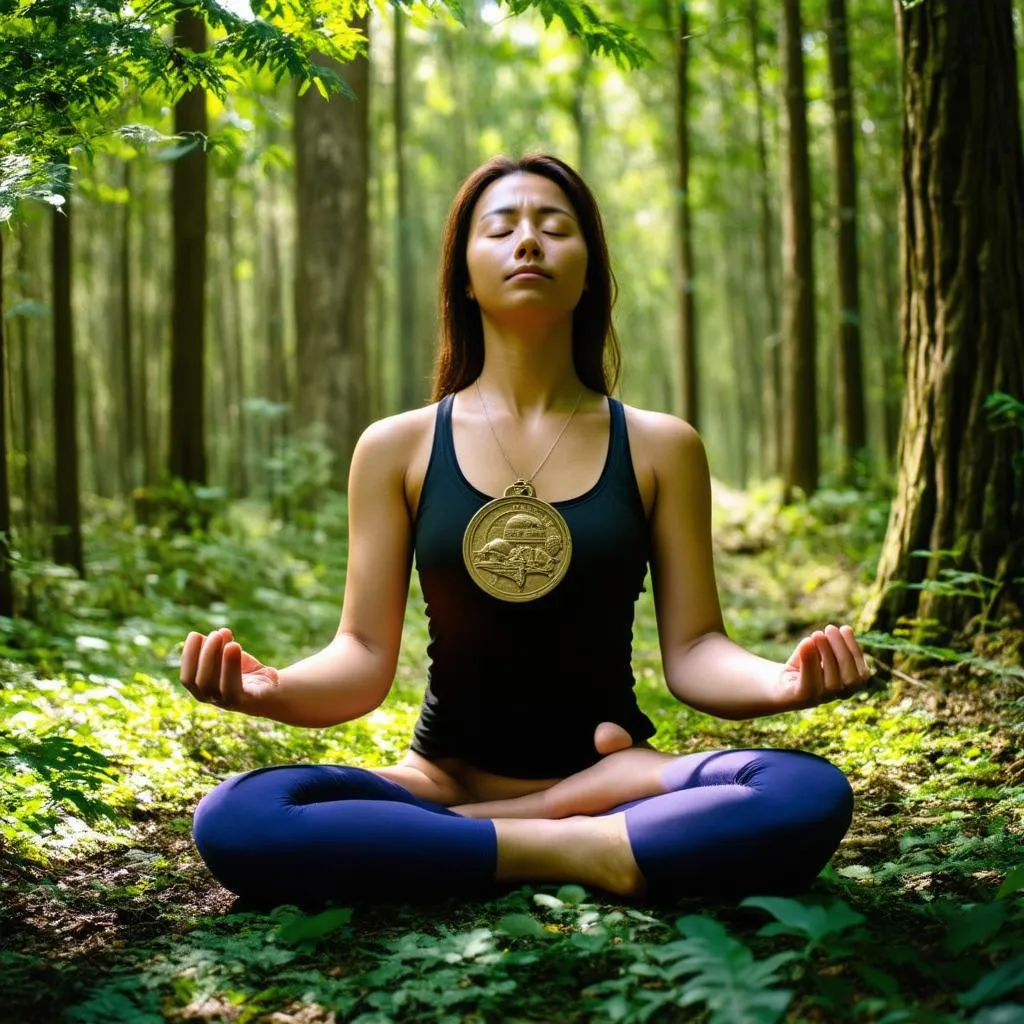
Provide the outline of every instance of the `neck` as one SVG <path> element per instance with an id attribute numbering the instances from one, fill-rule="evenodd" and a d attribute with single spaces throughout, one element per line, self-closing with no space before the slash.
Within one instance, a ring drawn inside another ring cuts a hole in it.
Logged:
<path id="1" fill-rule="evenodd" d="M 573 363 L 571 324 L 552 324 L 546 330 L 533 327 L 528 330 L 501 328 L 484 318 L 484 339 L 485 359 L 479 382 L 492 410 L 520 419 L 527 419 L 552 411 L 572 408 L 582 388 Z"/>

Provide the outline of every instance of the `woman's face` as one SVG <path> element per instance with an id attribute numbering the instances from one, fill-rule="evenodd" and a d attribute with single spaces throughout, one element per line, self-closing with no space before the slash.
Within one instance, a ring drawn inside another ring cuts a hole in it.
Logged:
<path id="1" fill-rule="evenodd" d="M 472 213 L 466 253 L 471 293 L 483 312 L 491 316 L 525 311 L 570 314 L 580 300 L 586 279 L 588 253 L 577 215 L 562 188 L 548 178 L 532 173 L 511 173 L 491 183 L 480 196 Z M 523 273 L 524 268 L 535 272 Z"/>

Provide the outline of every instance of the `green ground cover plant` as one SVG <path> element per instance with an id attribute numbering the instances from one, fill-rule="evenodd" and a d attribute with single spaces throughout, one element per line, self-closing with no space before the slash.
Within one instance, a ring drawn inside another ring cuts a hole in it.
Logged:
<path id="1" fill-rule="evenodd" d="M 888 666 L 892 650 L 910 651 L 908 635 L 865 637 L 879 667 L 876 688 L 847 702 L 751 722 L 720 722 L 672 700 L 662 682 L 649 590 L 638 604 L 635 664 L 641 703 L 658 725 L 657 747 L 683 752 L 728 745 L 796 746 L 828 756 L 848 774 L 858 798 L 852 830 L 811 890 L 795 899 L 753 896 L 735 905 L 685 901 L 669 908 L 619 901 L 577 886 L 522 886 L 490 902 L 247 909 L 212 880 L 191 845 L 191 813 L 199 797 L 228 775 L 260 765 L 311 760 L 374 766 L 399 758 L 411 732 L 424 682 L 426 637 L 421 598 L 414 584 L 396 684 L 386 703 L 364 719 L 328 730 L 304 730 L 230 714 L 195 703 L 177 683 L 177 655 L 187 630 L 228 626 L 268 664 L 291 661 L 321 646 L 336 628 L 345 564 L 345 503 L 337 498 L 282 522 L 257 503 L 219 506 L 205 528 L 177 534 L 156 520 L 137 526 L 116 506 L 94 502 L 88 509 L 90 563 L 86 581 L 22 554 L 16 566 L 21 616 L 0 622 L 0 962 L 6 1022 L 102 1024 L 173 1021 L 373 1024 L 515 1022 L 826 1022 L 1011 1024 L 1024 1020 L 1024 760 L 1020 623 L 987 622 L 963 645 L 916 649 L 912 669 Z M 835 490 L 783 510 L 771 489 L 746 495 L 715 489 L 719 582 L 731 636 L 768 657 L 786 657 L 801 634 L 827 621 L 852 621 L 869 585 L 886 519 L 885 498 Z M 984 586 L 985 581 L 950 579 L 949 587 Z"/>

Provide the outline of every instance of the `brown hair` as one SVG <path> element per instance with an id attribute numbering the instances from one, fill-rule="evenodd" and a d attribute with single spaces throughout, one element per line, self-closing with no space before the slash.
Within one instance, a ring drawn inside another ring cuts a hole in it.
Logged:
<path id="1" fill-rule="evenodd" d="M 573 354 L 576 373 L 586 387 L 608 396 L 617 384 L 620 370 L 620 350 L 611 314 L 618 288 L 611 268 L 602 221 L 595 197 L 580 176 L 567 163 L 545 153 L 527 153 L 517 160 L 497 155 L 480 166 L 464 180 L 451 205 L 442 241 L 439 287 L 439 329 L 432 402 L 469 386 L 482 372 L 484 357 L 483 330 L 478 306 L 466 295 L 469 280 L 466 251 L 472 214 L 479 197 L 492 182 L 512 173 L 533 173 L 550 179 L 565 192 L 578 216 L 588 254 L 587 287 L 574 311 L 572 333 Z"/>

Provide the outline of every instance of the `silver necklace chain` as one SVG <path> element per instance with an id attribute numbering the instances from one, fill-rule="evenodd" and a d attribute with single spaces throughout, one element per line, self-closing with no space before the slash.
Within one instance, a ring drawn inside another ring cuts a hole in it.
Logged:
<path id="1" fill-rule="evenodd" d="M 488 409 L 479 386 L 479 377 L 475 383 L 478 396 L 491 432 L 502 455 L 515 478 L 515 484 L 530 484 L 543 467 L 568 428 L 578 408 L 585 389 L 580 390 L 573 408 L 554 441 L 534 471 L 529 477 L 524 479 L 514 467 L 499 439 L 489 415 Z"/>

